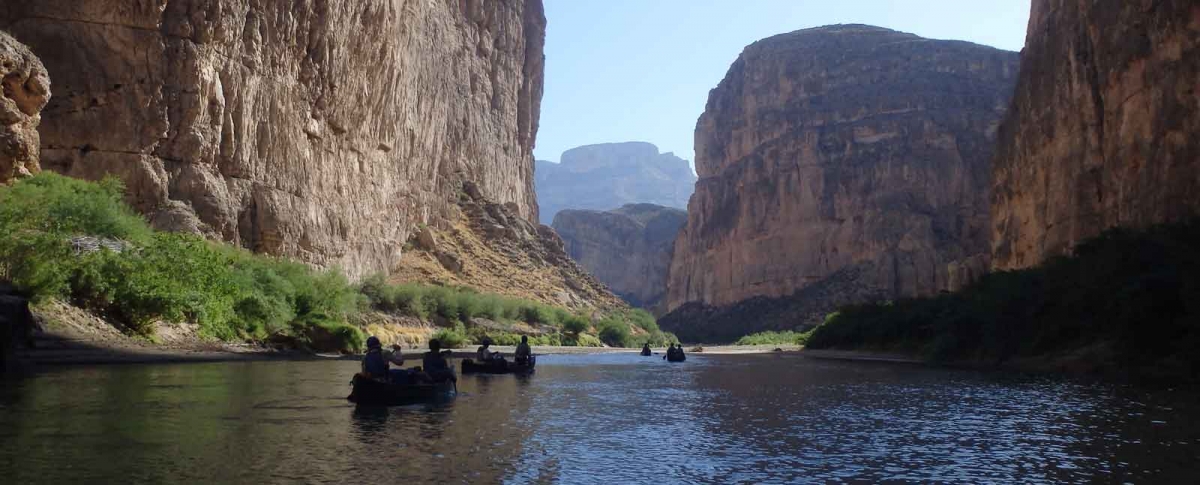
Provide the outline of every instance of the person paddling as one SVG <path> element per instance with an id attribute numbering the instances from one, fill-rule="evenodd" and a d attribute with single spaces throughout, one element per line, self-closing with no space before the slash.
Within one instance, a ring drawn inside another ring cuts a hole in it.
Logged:
<path id="1" fill-rule="evenodd" d="M 652 352 L 649 346 L 647 341 L 647 343 L 644 343 L 641 353 L 642 356 L 648 356 L 652 355 Z"/>
<path id="2" fill-rule="evenodd" d="M 527 365 L 529 362 L 532 354 L 531 349 L 528 343 L 528 336 L 522 335 L 520 344 L 516 347 L 514 358 L 517 365 Z"/>
<path id="3" fill-rule="evenodd" d="M 423 368 L 424 372 L 433 382 L 456 381 L 453 371 L 450 367 L 445 354 L 450 352 L 441 350 L 441 342 L 437 339 L 431 339 L 429 342 L 429 351 L 424 354 L 423 359 Z"/>

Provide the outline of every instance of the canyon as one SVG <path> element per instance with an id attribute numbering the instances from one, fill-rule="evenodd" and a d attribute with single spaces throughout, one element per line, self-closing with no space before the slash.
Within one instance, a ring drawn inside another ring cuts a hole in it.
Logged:
<path id="1" fill-rule="evenodd" d="M 619 208 L 627 204 L 646 203 L 682 209 L 686 207 L 696 179 L 688 162 L 670 153 L 661 153 L 653 144 L 642 142 L 627 142 L 587 145 L 565 151 L 560 158 L 560 163 L 538 160 L 535 171 L 536 189 L 542 223 L 551 224 L 559 210 L 576 209 L 603 211 Z"/>
<path id="2" fill-rule="evenodd" d="M 652 204 L 629 204 L 610 211 L 578 210 L 574 209 L 562 210 L 554 217 L 553 228 L 563 239 L 567 253 L 601 282 L 631 305 L 649 310 L 655 314 L 662 314 L 666 286 L 666 278 L 674 242 L 679 230 L 686 221 L 686 211 Z"/>
<path id="3" fill-rule="evenodd" d="M 158 228 L 202 234 L 260 252 L 289 257 L 320 266 L 342 268 L 351 278 L 391 269 L 421 225 L 450 230 L 460 216 L 459 200 L 464 182 L 474 184 L 482 196 L 530 222 L 539 218 L 533 185 L 533 156 L 543 84 L 545 19 L 541 0 L 434 2 L 329 2 L 314 0 L 49 0 L 0 4 L 0 25 L 41 60 L 54 84 L 54 95 L 41 112 L 40 139 L 24 137 L 40 147 L 40 167 L 76 177 L 96 180 L 112 174 L 125 182 L 129 202 Z M 34 80 L 24 84 L 36 92 L 49 84 Z M 30 119 L 15 124 L 29 134 Z"/>
<path id="4" fill-rule="evenodd" d="M 1075 245 L 1111 227 L 1140 228 L 1159 223 L 1179 221 L 1195 217 L 1200 210 L 1200 67 L 1200 5 L 1186 0 L 1147 2 L 1075 2 L 1063 0 L 1035 0 L 1032 5 L 1020 74 L 1012 106 L 1000 130 L 992 182 L 991 259 L 996 270 L 1026 268 L 1070 252 Z"/>
<path id="5" fill-rule="evenodd" d="M 816 324 L 841 305 L 884 298 L 925 295 L 962 286 L 988 269 L 990 163 L 999 123 L 1009 105 L 1018 70 L 1018 54 L 965 42 L 936 40 L 866 25 L 836 25 L 793 32 L 764 39 L 746 48 L 711 95 L 696 128 L 696 168 L 699 178 L 688 208 L 688 220 L 677 239 L 669 272 L 666 307 L 675 311 L 663 318 L 663 327 L 685 338 L 694 337 L 729 339 L 753 331 L 802 327 Z M 742 301 L 759 310 L 734 309 Z M 728 321 L 720 326 L 703 322 Z"/>

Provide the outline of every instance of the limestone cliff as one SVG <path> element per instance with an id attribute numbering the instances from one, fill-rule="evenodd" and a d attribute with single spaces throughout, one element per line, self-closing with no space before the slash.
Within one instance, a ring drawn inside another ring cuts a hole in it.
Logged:
<path id="1" fill-rule="evenodd" d="M 756 297 L 796 297 L 810 316 L 801 321 L 742 321 L 743 328 L 727 329 L 730 336 L 764 328 L 792 326 L 819 321 L 824 312 L 865 297 L 930 294 L 986 266 L 989 161 L 999 121 L 1007 107 L 1018 66 L 1018 54 L 964 42 L 923 39 L 915 35 L 862 25 L 840 25 L 803 30 L 766 39 L 747 47 L 711 95 L 696 128 L 696 168 L 700 178 L 688 207 L 688 221 L 676 242 L 668 283 L 667 308 L 674 309 L 690 302 L 719 308 Z M 838 291 L 803 291 L 836 276 Z"/>
<path id="2" fill-rule="evenodd" d="M 1010 111 L 1001 128 L 994 168 L 992 211 L 992 262 L 998 270 L 1033 266 L 1050 257 L 1068 252 L 1075 244 L 1112 226 L 1135 227 L 1193 217 L 1200 213 L 1200 79 L 1200 4 L 1190 0 L 1081 2 L 1061 0 L 1034 0 L 1018 83 Z"/>
<path id="3" fill-rule="evenodd" d="M 540 0 L 483 1 L 163 0 L 40 0 L 0 4 L 0 26 L 31 47 L 48 68 L 57 93 L 42 113 L 41 142 L 42 167 L 78 177 L 98 178 L 110 173 L 125 179 L 132 203 L 161 228 L 206 233 L 258 251 L 289 256 L 320 265 L 341 265 L 351 276 L 389 268 L 419 223 L 449 228 L 462 180 L 475 182 L 486 197 L 510 205 L 523 219 L 536 220 L 532 153 L 540 108 L 545 20 Z"/>
<path id="4" fill-rule="evenodd" d="M 39 135 L 37 128 L 40 122 L 40 113 L 50 98 L 50 83 L 47 72 L 41 62 L 28 48 L 0 30 L 0 83 L 2 87 L 0 94 L 0 184 L 5 184 L 18 177 L 30 175 L 39 171 Z"/>
<path id="5" fill-rule="evenodd" d="M 538 160 L 535 173 L 536 187 L 542 222 L 550 224 L 558 212 L 564 209 L 579 209 L 605 211 L 618 208 L 627 204 L 646 203 L 685 209 L 696 179 L 688 162 L 670 153 L 659 153 L 658 148 L 652 144 L 643 142 L 628 142 L 590 145 L 574 148 L 563 153 L 559 163 Z"/>
<path id="6" fill-rule="evenodd" d="M 650 204 L 631 204 L 612 211 L 564 210 L 555 215 L 553 227 L 563 240 L 568 254 L 614 292 L 632 305 L 644 308 L 656 314 L 662 313 L 662 300 L 666 290 L 666 277 L 674 242 L 679 230 L 686 221 L 686 211 Z"/>

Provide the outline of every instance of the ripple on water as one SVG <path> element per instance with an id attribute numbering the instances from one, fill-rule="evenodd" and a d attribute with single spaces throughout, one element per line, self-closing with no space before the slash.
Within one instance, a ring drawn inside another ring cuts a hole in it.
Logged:
<path id="1" fill-rule="evenodd" d="M 885 481 L 1002 483 L 1189 482 L 1198 457 L 1195 396 L 1141 392 L 1092 384 L 914 367 L 813 361 L 787 356 L 692 356 L 683 366 L 629 354 L 587 356 L 545 356 L 532 378 L 462 376 L 457 401 L 391 408 L 357 408 L 345 403 L 346 377 L 356 370 L 355 362 L 280 362 L 105 368 L 45 374 L 4 386 L 0 399 L 0 469 L 14 470 L 12 483 L 56 483 L 70 480 L 227 483 L 338 482 L 369 477 L 398 482 L 528 483 L 533 482 L 602 483 L 610 482 L 789 483 L 840 481 Z"/>

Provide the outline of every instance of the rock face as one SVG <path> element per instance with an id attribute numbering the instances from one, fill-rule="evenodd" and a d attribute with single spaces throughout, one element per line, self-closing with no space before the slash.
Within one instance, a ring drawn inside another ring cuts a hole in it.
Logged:
<path id="1" fill-rule="evenodd" d="M 994 168 L 992 215 L 992 263 L 997 270 L 1033 266 L 1050 257 L 1068 252 L 1075 244 L 1112 226 L 1135 227 L 1193 217 L 1200 211 L 1200 65 L 1200 4 L 1190 0 L 1111 2 L 1078 2 L 1062 0 L 1034 0 L 1018 84 L 1010 111 L 1001 128 Z"/>
<path id="2" fill-rule="evenodd" d="M 320 265 L 340 265 L 352 276 L 390 268 L 419 222 L 444 227 L 455 209 L 462 180 L 474 182 L 489 199 L 512 204 L 521 217 L 536 221 L 532 151 L 537 130 L 543 77 L 544 14 L 540 0 L 481 1 L 165 0 L 43 0 L 2 3 L 0 26 L 31 47 L 47 66 L 58 93 L 43 112 L 41 151 L 43 167 L 85 179 L 114 174 L 125 180 L 131 202 L 160 228 L 201 232 L 259 251 L 289 256 Z"/>
<path id="3" fill-rule="evenodd" d="M 748 46 L 710 97 L 696 128 L 697 171 L 700 178 L 688 208 L 688 221 L 676 242 L 668 283 L 668 309 L 691 303 L 721 308 L 753 297 L 806 297 L 807 321 L 742 321 L 748 327 L 729 330 L 731 336 L 761 329 L 819 322 L 825 311 L 866 297 L 922 295 L 937 292 L 986 266 L 988 247 L 988 169 L 997 127 L 1009 102 L 1018 67 L 1018 54 L 964 42 L 932 40 L 886 29 L 860 25 L 840 25 L 798 31 L 765 39 Z M 802 290 L 836 276 L 839 291 L 806 293 Z"/>
<path id="4" fill-rule="evenodd" d="M 558 164 L 539 160 L 536 165 L 536 187 L 542 223 L 550 225 L 559 211 L 565 209 L 578 209 L 606 211 L 634 203 L 646 203 L 685 209 L 697 178 L 687 162 L 671 153 L 659 153 L 657 146 L 642 142 L 628 142 L 581 146 L 564 152 Z"/>
<path id="5" fill-rule="evenodd" d="M 631 305 L 644 308 L 654 313 L 661 313 L 666 287 L 666 277 L 675 238 L 686 220 L 686 211 L 650 204 L 631 204 L 611 211 L 564 210 L 555 215 L 553 227 L 565 243 L 567 254 Z"/>
<path id="6" fill-rule="evenodd" d="M 18 177 L 27 176 L 40 171 L 39 158 L 39 134 L 37 129 L 41 119 L 40 112 L 50 99 L 50 81 L 46 70 L 38 58 L 26 46 L 0 30 L 0 84 L 2 88 L 0 95 L 0 184 L 8 183 Z"/>
<path id="7" fill-rule="evenodd" d="M 600 309 L 609 310 L 628 306 L 568 256 L 563 241 L 550 227 L 530 222 L 520 215 L 513 203 L 499 204 L 486 198 L 475 184 L 468 182 L 464 185 L 451 222 L 445 229 L 421 228 L 408 244 L 412 249 L 402 257 L 394 275 L 395 281 L 425 281 L 450 286 L 468 286 L 484 291 L 528 299 L 582 311 Z"/>

